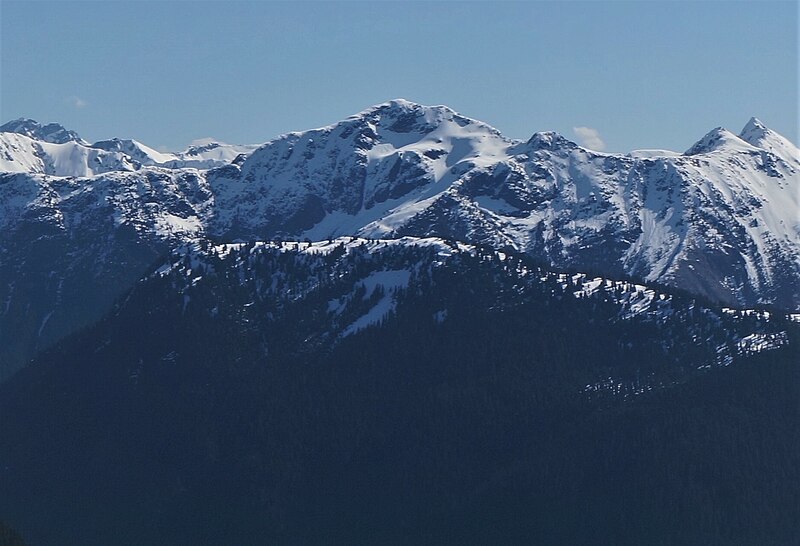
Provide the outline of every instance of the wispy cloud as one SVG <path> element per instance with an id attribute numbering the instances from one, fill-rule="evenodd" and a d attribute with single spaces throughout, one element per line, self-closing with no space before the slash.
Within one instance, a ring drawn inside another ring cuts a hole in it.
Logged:
<path id="1" fill-rule="evenodd" d="M 88 102 L 85 100 L 77 96 L 70 96 L 64 100 L 73 107 L 77 109 L 81 109 L 88 106 Z"/>
<path id="2" fill-rule="evenodd" d="M 585 147 L 597 151 L 601 151 L 605 150 L 605 144 L 598 130 L 590 127 L 581 126 L 579 127 L 573 127 L 573 131 L 578 139 L 580 144 Z"/>

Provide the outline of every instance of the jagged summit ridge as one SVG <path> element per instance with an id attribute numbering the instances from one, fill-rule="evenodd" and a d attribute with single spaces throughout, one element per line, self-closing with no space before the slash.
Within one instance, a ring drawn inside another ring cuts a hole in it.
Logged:
<path id="1" fill-rule="evenodd" d="M 355 116 L 355 119 L 366 118 L 395 133 L 425 133 L 435 130 L 445 122 L 453 122 L 462 127 L 469 126 L 474 126 L 491 133 L 500 136 L 500 132 L 486 123 L 462 115 L 446 105 L 425 106 L 402 98 L 398 98 L 372 107 Z"/>
<path id="2" fill-rule="evenodd" d="M 214 220 L 214 230 L 236 237 L 254 237 L 265 233 L 264 229 L 287 234 L 315 229 L 308 237 L 355 232 L 366 222 L 377 221 L 404 198 L 417 202 L 434 196 L 457 180 L 460 173 L 480 164 L 489 165 L 507 157 L 507 151 L 515 142 L 504 138 L 497 130 L 483 123 L 463 117 L 446 107 L 427 107 L 404 101 L 392 101 L 366 110 L 333 125 L 307 131 L 286 134 L 265 144 L 246 159 L 240 168 L 209 173 L 209 181 L 221 207 Z"/>
<path id="3" fill-rule="evenodd" d="M 75 131 L 69 130 L 57 123 L 51 123 L 43 125 L 33 119 L 25 118 L 18 118 L 18 119 L 10 121 L 0 127 L 0 132 L 7 132 L 21 134 L 33 139 L 54 144 L 63 144 L 69 142 L 77 142 L 83 144 L 87 144 Z"/>
<path id="4" fill-rule="evenodd" d="M 59 144 L 74 142 L 94 148 L 123 153 L 142 165 L 172 168 L 215 168 L 229 163 L 242 154 L 246 155 L 260 147 L 253 145 L 230 145 L 208 138 L 199 140 L 182 152 L 169 152 L 157 151 L 134 139 L 111 138 L 90 144 L 82 139 L 77 133 L 56 123 L 42 124 L 30 118 L 19 118 L 0 126 L 0 132 L 20 134 L 37 141 Z M 366 139 L 373 131 L 413 135 L 428 134 L 438 129 L 443 123 L 454 122 L 462 127 L 470 126 L 475 130 L 488 132 L 514 144 L 523 144 L 519 141 L 503 137 L 499 131 L 486 123 L 462 115 L 446 105 L 427 106 L 402 98 L 397 98 L 370 107 L 339 122 L 316 129 L 287 133 L 267 142 L 264 146 L 289 138 L 299 138 L 308 133 L 329 133 L 342 128 L 345 133 L 366 129 Z M 735 148 L 741 151 L 749 150 L 747 145 L 770 151 L 792 163 L 800 163 L 800 155 L 796 146 L 785 138 L 770 129 L 756 117 L 752 116 L 738 136 L 723 127 L 715 128 L 689 148 L 684 155 L 707 153 L 722 148 Z M 532 149 L 549 148 L 581 148 L 578 144 L 553 131 L 541 131 L 533 134 L 525 144 Z M 635 150 L 626 156 L 640 158 L 670 157 L 679 154 L 668 150 Z M 127 165 L 120 170 L 129 170 Z"/>

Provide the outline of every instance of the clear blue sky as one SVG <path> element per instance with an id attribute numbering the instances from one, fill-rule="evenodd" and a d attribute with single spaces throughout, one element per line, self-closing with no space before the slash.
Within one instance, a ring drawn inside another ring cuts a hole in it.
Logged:
<path id="1" fill-rule="evenodd" d="M 135 138 L 157 148 L 182 149 L 193 139 L 210 136 L 232 143 L 261 143 L 283 132 L 327 125 L 374 104 L 401 97 L 425 104 L 447 104 L 463 114 L 487 122 L 511 137 L 526 138 L 538 130 L 555 130 L 576 141 L 575 127 L 595 128 L 610 152 L 652 147 L 684 150 L 709 130 L 721 125 L 738 132 L 752 114 L 797 143 L 798 107 L 798 10 L 796 2 L 747 1 L 435 2 L 295 2 L 131 1 L 57 2 L 1 0 L 0 120 L 28 117 L 44 122 L 58 121 L 90 140 L 115 137 Z"/>

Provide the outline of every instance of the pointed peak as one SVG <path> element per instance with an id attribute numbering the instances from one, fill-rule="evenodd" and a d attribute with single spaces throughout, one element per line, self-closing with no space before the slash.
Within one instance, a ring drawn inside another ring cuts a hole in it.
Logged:
<path id="1" fill-rule="evenodd" d="M 10 132 L 24 135 L 35 140 L 57 144 L 62 144 L 71 141 L 81 143 L 85 143 L 81 137 L 74 131 L 69 130 L 57 123 L 51 123 L 44 125 L 30 118 L 18 118 L 18 119 L 8 122 L 0 126 L 0 132 Z"/>
<path id="2" fill-rule="evenodd" d="M 739 135 L 741 139 L 757 147 L 762 143 L 767 136 L 773 133 L 765 124 L 755 117 L 751 117 L 747 124 L 744 127 Z"/>
<path id="3" fill-rule="evenodd" d="M 789 140 L 780 134 L 769 128 L 757 118 L 753 117 L 748 122 L 742 130 L 739 136 L 742 140 L 759 149 L 768 151 L 777 155 L 783 159 L 791 163 L 796 163 L 800 162 L 800 152 L 797 147 Z"/>
<path id="4" fill-rule="evenodd" d="M 748 131 L 756 129 L 765 130 L 770 130 L 762 121 L 755 117 L 751 117 L 750 119 L 743 129 L 742 134 Z"/>
<path id="5" fill-rule="evenodd" d="M 748 148 L 753 149 L 750 145 L 739 137 L 723 127 L 717 127 L 709 132 L 684 153 L 684 155 L 694 155 L 706 153 L 721 149 L 736 149 L 743 150 Z"/>

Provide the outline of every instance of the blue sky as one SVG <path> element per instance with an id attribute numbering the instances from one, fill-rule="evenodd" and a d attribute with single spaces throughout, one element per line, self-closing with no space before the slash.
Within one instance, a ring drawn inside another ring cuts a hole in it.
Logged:
<path id="1" fill-rule="evenodd" d="M 555 130 L 572 139 L 615 151 L 648 148 L 686 149 L 710 129 L 721 125 L 738 132 L 753 114 L 797 143 L 798 107 L 798 10 L 796 2 L 745 1 L 433 2 L 300 2 L 126 1 L 0 1 L 0 120 L 28 117 L 44 122 L 58 121 L 90 140 L 115 137 L 135 138 L 160 149 L 181 149 L 194 139 L 211 136 L 232 143 L 261 143 L 283 132 L 327 125 L 376 103 L 399 97 L 426 104 L 447 104 L 463 114 L 487 122 L 511 137 L 528 138 L 534 131 Z"/>

